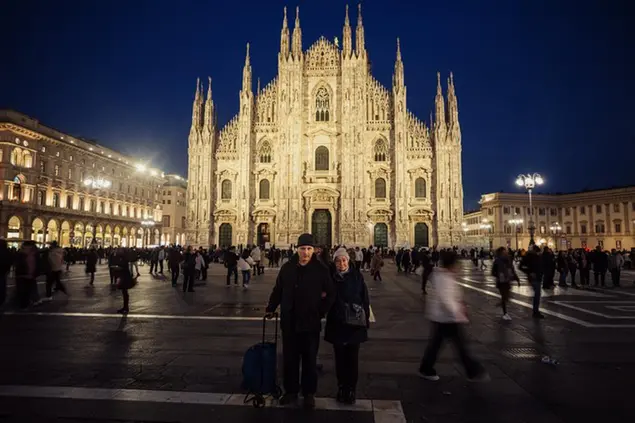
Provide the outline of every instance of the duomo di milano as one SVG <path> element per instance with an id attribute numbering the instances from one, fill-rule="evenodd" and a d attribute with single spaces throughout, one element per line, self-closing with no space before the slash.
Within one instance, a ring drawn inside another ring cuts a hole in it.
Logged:
<path id="1" fill-rule="evenodd" d="M 243 73 L 239 112 L 222 129 L 217 126 L 215 103 L 212 98 L 211 81 L 207 93 L 198 81 L 194 102 L 188 154 L 187 243 L 193 245 L 274 244 L 279 247 L 294 244 L 302 232 L 313 232 L 317 243 L 328 245 L 441 246 L 458 245 L 462 236 L 463 198 L 461 168 L 461 138 L 457 102 L 452 74 L 447 81 L 447 102 L 438 75 L 434 122 L 424 123 L 408 111 L 404 69 L 398 39 L 392 84 L 388 90 L 371 75 L 360 7 L 354 32 L 350 24 L 347 7 L 341 43 L 320 38 L 304 51 L 298 9 L 293 30 L 288 27 L 285 8 L 278 57 L 278 75 L 267 85 L 254 93 L 248 43 Z"/>

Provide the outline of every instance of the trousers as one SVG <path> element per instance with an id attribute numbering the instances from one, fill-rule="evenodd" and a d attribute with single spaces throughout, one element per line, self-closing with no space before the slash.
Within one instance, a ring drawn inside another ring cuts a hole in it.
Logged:
<path id="1" fill-rule="evenodd" d="M 355 391 L 358 379 L 358 374 L 359 354 L 360 344 L 347 344 L 345 345 L 333 345 L 336 370 L 336 374 L 339 386 Z"/>
<path id="2" fill-rule="evenodd" d="M 471 378 L 476 376 L 483 371 L 483 367 L 475 360 L 468 353 L 462 327 L 457 323 L 448 323 L 432 322 L 433 327 L 432 336 L 426 349 L 420 365 L 420 372 L 427 374 L 435 374 L 434 365 L 444 340 L 449 340 L 455 345 L 461 361 L 466 371 L 467 377 Z"/>
<path id="3" fill-rule="evenodd" d="M 178 280 L 180 269 L 179 263 L 175 265 L 172 265 L 171 267 L 172 285 L 175 286 L 176 286 Z"/>
<path id="4" fill-rule="evenodd" d="M 283 354 L 283 382 L 285 393 L 292 394 L 298 394 L 301 386 L 303 396 L 316 394 L 317 388 L 317 356 L 320 338 L 320 332 L 286 333 L 282 332 Z M 300 364 L 302 368 L 301 381 L 300 383 Z"/>
<path id="5" fill-rule="evenodd" d="M 66 294 L 67 292 L 65 287 L 61 281 L 61 275 L 62 271 L 52 271 L 47 275 L 46 282 L 46 296 L 51 298 L 52 294 L 52 289 L 54 284 L 56 289 Z"/>

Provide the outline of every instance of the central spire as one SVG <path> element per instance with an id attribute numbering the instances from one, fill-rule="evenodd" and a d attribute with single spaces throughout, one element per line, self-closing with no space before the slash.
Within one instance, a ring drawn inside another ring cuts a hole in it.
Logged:
<path id="1" fill-rule="evenodd" d="M 296 9 L 295 25 L 293 30 L 292 39 L 292 53 L 295 59 L 299 59 L 302 54 L 302 33 L 300 25 L 299 6 Z"/>
<path id="2" fill-rule="evenodd" d="M 397 48 L 396 59 L 394 67 L 393 81 L 393 85 L 399 92 L 401 87 L 403 87 L 404 83 L 404 69 L 401 52 L 400 45 L 400 40 L 401 39 L 397 38 Z"/>
<path id="3" fill-rule="evenodd" d="M 444 102 L 441 84 L 440 72 L 437 72 L 437 92 L 435 98 L 435 129 L 439 128 L 444 129 L 446 125 L 445 107 Z"/>
<path id="4" fill-rule="evenodd" d="M 243 92 L 251 92 L 252 86 L 252 72 L 250 62 L 250 45 L 248 42 L 246 45 L 246 52 L 245 63 L 243 71 Z"/>

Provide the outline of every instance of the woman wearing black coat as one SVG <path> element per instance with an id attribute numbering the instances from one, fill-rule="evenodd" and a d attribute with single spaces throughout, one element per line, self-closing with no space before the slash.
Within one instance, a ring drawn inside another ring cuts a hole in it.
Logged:
<path id="1" fill-rule="evenodd" d="M 337 401 L 350 404 L 355 403 L 355 392 L 358 378 L 359 346 L 368 339 L 367 330 L 369 326 L 370 311 L 368 290 L 361 273 L 354 267 L 349 267 L 349 255 L 345 248 L 339 248 L 334 255 L 335 266 L 333 276 L 336 289 L 336 299 L 327 316 L 325 331 L 325 341 L 333 344 L 338 384 Z"/>
<path id="2" fill-rule="evenodd" d="M 89 285 L 92 286 L 94 282 L 95 275 L 98 258 L 97 252 L 95 248 L 91 247 L 87 254 L 86 261 L 86 274 L 90 275 Z"/>

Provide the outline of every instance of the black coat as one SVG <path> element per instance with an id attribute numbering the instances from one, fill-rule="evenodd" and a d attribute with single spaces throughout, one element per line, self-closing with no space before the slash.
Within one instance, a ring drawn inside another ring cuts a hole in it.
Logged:
<path id="1" fill-rule="evenodd" d="M 321 318 L 325 316 L 334 301 L 335 291 L 331 275 L 327 267 L 314 255 L 309 263 L 303 266 L 299 264 L 297 254 L 281 267 L 274 287 L 270 296 L 266 312 L 274 312 L 280 305 L 280 323 L 282 331 L 286 333 L 321 332 Z"/>
<path id="2" fill-rule="evenodd" d="M 336 345 L 353 344 L 358 344 L 364 342 L 368 339 L 367 329 L 369 326 L 370 308 L 368 290 L 361 273 L 356 269 L 350 268 L 348 272 L 341 276 L 336 273 L 333 276 L 336 289 L 336 293 L 335 302 L 328 313 L 325 328 L 325 341 Z M 347 325 L 345 321 L 346 303 L 362 305 L 365 311 L 367 320 L 366 327 Z"/>
<path id="3" fill-rule="evenodd" d="M 98 259 L 97 253 L 95 250 L 91 250 L 87 253 L 86 262 L 86 273 L 95 273 L 96 271 L 96 267 Z"/>

